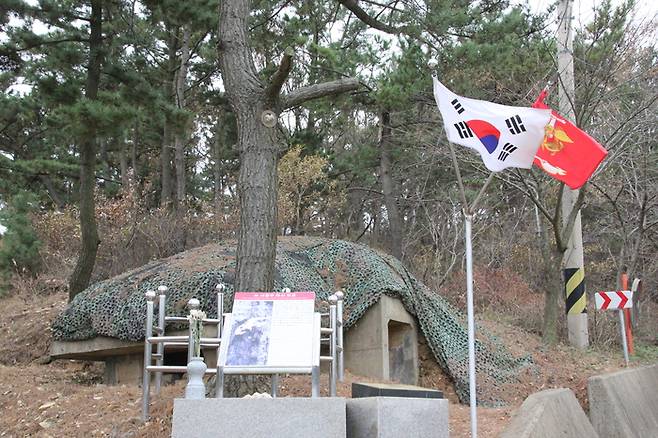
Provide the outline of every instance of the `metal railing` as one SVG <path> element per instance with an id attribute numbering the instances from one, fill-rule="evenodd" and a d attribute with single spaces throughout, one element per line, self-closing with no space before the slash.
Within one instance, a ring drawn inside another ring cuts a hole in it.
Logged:
<path id="1" fill-rule="evenodd" d="M 154 393 L 159 394 L 162 382 L 163 373 L 186 373 L 186 366 L 180 366 L 164 365 L 165 350 L 169 347 L 187 348 L 188 363 L 195 351 L 194 340 L 192 333 L 192 323 L 189 317 L 165 316 L 166 297 L 167 287 L 161 285 L 158 289 L 158 317 L 157 326 L 153 326 L 155 292 L 150 290 L 146 292 L 146 322 L 144 346 L 144 363 L 142 383 L 142 420 L 146 421 L 149 417 L 151 374 L 154 374 Z M 221 343 L 222 331 L 224 285 L 220 283 L 216 286 L 217 294 L 217 318 L 206 318 L 202 319 L 202 324 L 217 325 L 217 337 L 200 338 L 200 347 L 215 349 L 218 356 Z M 165 336 L 165 327 L 168 322 L 188 322 L 188 334 L 177 336 Z M 200 304 L 199 300 L 193 298 L 188 301 L 188 310 L 199 309 Z M 216 368 L 208 368 L 205 374 L 216 374 Z M 153 345 L 156 345 L 156 353 L 153 353 Z"/>
<path id="2" fill-rule="evenodd" d="M 158 326 L 153 326 L 155 291 L 146 291 L 146 325 L 144 347 L 143 392 L 142 405 L 142 420 L 146 421 L 149 416 L 151 374 L 154 374 L 154 389 L 157 395 L 160 391 L 163 373 L 186 373 L 187 366 L 164 365 L 164 358 L 167 347 L 187 348 L 187 358 L 189 363 L 195 350 L 194 339 L 192 335 L 192 325 L 189 317 L 165 316 L 167 286 L 159 286 L 158 291 Z M 329 343 L 329 356 L 319 356 L 319 362 L 329 362 L 329 395 L 335 398 L 337 391 L 337 381 L 344 381 L 343 309 L 343 293 L 339 291 L 329 297 L 329 312 L 319 314 L 320 318 L 328 318 L 328 327 L 319 327 L 320 343 Z M 226 287 L 220 283 L 217 287 L 217 318 L 203 318 L 202 324 L 216 325 L 218 336 L 200 338 L 200 347 L 215 349 L 219 360 L 219 350 L 222 340 L 222 329 L 224 317 L 223 308 L 223 293 Z M 166 323 L 189 322 L 189 334 L 173 336 L 164 334 Z M 320 366 L 314 366 L 312 370 L 312 397 L 320 397 Z M 223 397 L 223 375 L 218 375 L 215 388 L 217 397 Z M 272 396 L 276 398 L 278 387 L 279 373 L 272 373 Z M 193 298 L 188 301 L 188 310 L 200 309 L 199 301 Z M 218 368 L 207 368 L 205 374 L 214 375 L 218 373 Z M 154 354 L 153 345 L 157 346 Z"/>

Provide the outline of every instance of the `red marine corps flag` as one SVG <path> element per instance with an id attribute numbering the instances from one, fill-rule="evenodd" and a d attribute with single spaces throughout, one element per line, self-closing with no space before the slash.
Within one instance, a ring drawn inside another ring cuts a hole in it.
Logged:
<path id="1" fill-rule="evenodd" d="M 534 163 L 554 178 L 565 183 L 572 189 L 580 188 L 589 178 L 607 154 L 606 150 L 595 140 L 556 112 L 552 111 L 551 119 L 545 130 L 545 136 L 535 156 Z M 532 107 L 546 109 L 550 108 L 543 102 L 547 95 L 547 91 L 543 90 Z"/>

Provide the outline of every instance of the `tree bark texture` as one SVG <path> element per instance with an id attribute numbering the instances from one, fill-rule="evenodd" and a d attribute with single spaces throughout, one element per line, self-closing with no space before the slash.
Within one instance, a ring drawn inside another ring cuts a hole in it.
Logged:
<path id="1" fill-rule="evenodd" d="M 185 156 L 185 146 L 186 130 L 184 127 L 177 130 L 174 137 L 176 182 L 176 199 L 178 203 L 183 202 L 186 196 L 186 179 Z M 185 26 L 183 32 L 180 62 L 179 69 L 176 75 L 175 86 L 175 91 L 176 105 L 181 110 L 185 108 L 185 89 L 190 53 L 190 31 L 189 27 Z"/>
<path id="2" fill-rule="evenodd" d="M 274 128 L 268 128 L 261 123 L 261 116 L 264 110 L 264 86 L 258 79 L 248 43 L 248 20 L 252 2 L 243 0 L 228 0 L 220 2 L 219 39 L 220 65 L 228 98 L 237 119 L 240 168 L 238 184 L 240 204 L 240 227 L 236 258 L 236 279 L 234 287 L 236 291 L 264 291 L 273 289 L 276 238 L 277 196 L 277 151 Z"/>
<path id="3" fill-rule="evenodd" d="M 123 190 L 126 190 L 128 187 L 130 182 L 129 179 L 129 174 L 128 157 L 126 149 L 127 145 L 125 141 L 122 141 L 119 145 L 119 154 L 120 170 L 121 182 Z"/>
<path id="4" fill-rule="evenodd" d="M 345 79 L 302 87 L 284 96 L 280 95 L 282 85 L 290 72 L 293 55 L 292 49 L 287 49 L 283 55 L 279 67 L 266 85 L 259 80 L 248 43 L 248 25 L 252 3 L 248 0 L 227 0 L 220 2 L 219 23 L 219 60 L 227 96 L 236 117 L 240 169 L 238 182 L 240 203 L 240 228 L 236 259 L 236 279 L 234 287 L 236 291 L 255 291 L 272 290 L 273 286 L 277 228 L 277 194 L 278 180 L 277 171 L 278 149 L 276 139 L 276 122 L 280 110 L 302 104 L 308 100 L 356 89 L 360 86 L 356 79 Z"/>
<path id="5" fill-rule="evenodd" d="M 548 234 L 543 222 L 544 218 L 538 217 L 538 221 L 540 225 L 539 232 L 539 240 L 540 250 L 542 257 L 542 263 L 540 268 L 542 288 L 544 289 L 544 311 L 542 325 L 542 339 L 545 344 L 555 344 L 558 340 L 559 300 L 561 293 L 561 288 L 562 280 L 560 275 L 561 271 L 561 265 L 562 253 L 558 248 L 553 248 L 549 240 Z"/>
<path id="6" fill-rule="evenodd" d="M 94 197 L 96 153 L 96 129 L 92 127 L 88 136 L 80 145 L 80 203 L 81 247 L 79 257 L 69 280 L 69 301 L 88 286 L 95 263 L 99 240 L 95 218 L 95 206 Z M 91 7 L 89 54 L 89 58 L 85 96 L 88 99 L 96 101 L 99 89 L 102 58 L 102 0 L 91 0 Z"/>
<path id="7" fill-rule="evenodd" d="M 170 122 L 167 117 L 163 130 L 163 137 L 161 153 L 161 193 L 160 202 L 163 207 L 171 205 L 172 199 L 172 180 L 171 157 L 171 144 L 170 146 L 171 138 Z"/>
<path id="8" fill-rule="evenodd" d="M 139 123 L 136 123 L 133 132 L 131 150 L 131 166 L 133 173 L 133 177 L 135 182 L 139 181 L 138 161 L 137 154 L 137 145 L 139 141 Z"/>
<path id="9" fill-rule="evenodd" d="M 162 147 L 161 150 L 161 193 L 160 202 L 161 206 L 171 206 L 173 193 L 172 180 L 171 155 L 173 133 L 171 127 L 171 120 L 170 116 L 166 116 L 164 121 Z M 178 40 L 175 29 L 171 26 L 166 26 L 170 36 L 168 40 L 168 69 L 169 75 L 168 79 L 165 83 L 168 97 L 172 95 L 176 66 L 176 55 Z"/>
<path id="10" fill-rule="evenodd" d="M 380 175 L 383 195 L 388 218 L 391 252 L 397 259 L 402 259 L 402 236 L 403 228 L 402 221 L 397 201 L 397 192 L 394 180 L 391 175 L 392 166 L 391 155 L 392 150 L 391 137 L 390 114 L 388 111 L 382 111 L 380 123 L 380 136 L 379 140 L 380 154 Z"/>

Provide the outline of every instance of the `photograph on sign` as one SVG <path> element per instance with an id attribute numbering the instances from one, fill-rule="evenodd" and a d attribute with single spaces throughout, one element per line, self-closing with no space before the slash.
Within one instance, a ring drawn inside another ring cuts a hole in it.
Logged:
<path id="1" fill-rule="evenodd" d="M 313 339 L 313 322 L 315 294 L 311 292 L 269 293 L 242 293 L 236 293 L 233 308 L 233 312 L 225 363 L 225 367 L 251 367 L 306 367 L 312 365 Z"/>
<path id="2" fill-rule="evenodd" d="M 242 300 L 239 306 L 234 306 L 233 321 L 226 361 L 227 365 L 242 365 L 246 366 L 261 365 L 266 365 L 272 319 L 273 301 Z"/>

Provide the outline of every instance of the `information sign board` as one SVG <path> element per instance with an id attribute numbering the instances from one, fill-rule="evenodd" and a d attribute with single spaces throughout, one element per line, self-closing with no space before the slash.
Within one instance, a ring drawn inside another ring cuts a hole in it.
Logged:
<path id="1" fill-rule="evenodd" d="M 314 329 L 314 312 L 315 294 L 311 292 L 298 292 L 280 293 L 268 292 L 256 293 L 238 292 L 235 296 L 231 318 L 227 319 L 227 324 L 220 354 L 220 362 L 226 372 L 233 368 L 309 368 L 313 366 L 314 338 L 317 334 Z"/>

